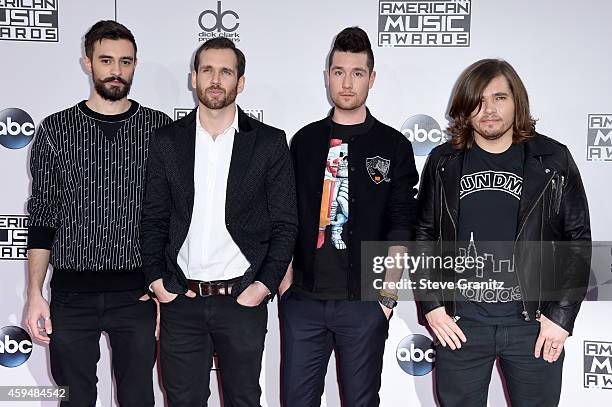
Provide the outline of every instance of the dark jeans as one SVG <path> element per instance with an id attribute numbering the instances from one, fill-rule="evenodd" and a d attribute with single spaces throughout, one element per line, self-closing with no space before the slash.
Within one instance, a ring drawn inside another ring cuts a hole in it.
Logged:
<path id="1" fill-rule="evenodd" d="M 282 397 L 284 407 L 308 407 L 319 406 L 324 388 L 324 381 L 331 352 L 335 348 L 337 362 L 339 367 L 339 381 L 341 388 L 341 396 L 346 407 L 369 407 L 378 406 L 380 402 L 378 394 L 381 383 L 382 362 L 385 343 L 388 333 L 389 322 L 377 301 L 314 300 L 299 297 L 290 290 L 283 295 L 280 301 L 280 311 L 282 343 Z"/>
<path id="2" fill-rule="evenodd" d="M 212 366 L 213 350 L 217 353 L 225 407 L 249 407 L 260 406 L 261 389 L 259 383 L 262 357 L 267 326 L 267 302 L 255 307 L 246 307 L 238 304 L 235 298 L 228 296 L 217 296 L 189 298 L 184 295 L 180 295 L 170 303 L 161 304 L 160 346 L 160 359 L 163 382 L 167 397 L 169 407 L 197 407 L 206 406 L 210 394 L 209 383 L 210 371 Z"/>
<path id="3" fill-rule="evenodd" d="M 457 323 L 467 337 L 467 342 L 462 344 L 461 349 L 453 350 L 438 344 L 436 348 L 436 364 L 435 373 L 438 399 L 442 407 L 486 407 L 489 384 L 495 360 L 498 358 L 512 406 L 517 407 L 550 407 L 558 405 L 560 397 L 564 352 L 555 363 L 547 363 L 542 357 L 534 358 L 534 350 L 539 331 L 539 322 L 525 322 L 518 325 L 489 325 L 461 319 Z"/>
<path id="4" fill-rule="evenodd" d="M 146 292 L 142 289 L 128 291 L 95 293 L 83 293 L 52 291 L 50 310 L 53 332 L 50 336 L 50 358 L 52 374 L 57 386 L 69 386 L 69 402 L 61 402 L 61 406 L 80 407 L 88 407 L 95 406 L 97 394 L 97 383 L 96 366 L 100 356 L 99 340 L 103 330 L 108 333 L 112 350 L 112 364 L 117 390 L 117 398 L 121 407 L 154 406 L 154 400 L 152 376 L 156 355 L 155 324 L 156 318 L 156 306 L 153 300 L 142 301 L 138 299 Z"/>

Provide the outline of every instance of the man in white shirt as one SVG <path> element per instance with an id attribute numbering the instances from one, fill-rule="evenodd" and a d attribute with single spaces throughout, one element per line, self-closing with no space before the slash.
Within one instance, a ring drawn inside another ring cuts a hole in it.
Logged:
<path id="1" fill-rule="evenodd" d="M 259 378 L 267 321 L 267 300 L 274 295 L 290 260 L 297 231 L 296 201 L 293 171 L 284 132 L 249 118 L 235 103 L 236 96 L 244 89 L 245 57 L 229 39 L 215 38 L 206 42 L 196 51 L 191 82 L 198 95 L 199 106 L 184 118 L 160 129 L 152 139 L 141 227 L 141 242 L 145 275 L 161 306 L 160 343 L 163 382 L 170 407 L 205 405 L 210 393 L 208 386 L 213 352 L 217 353 L 222 382 L 224 405 L 246 407 L 258 406 L 261 393 Z"/>

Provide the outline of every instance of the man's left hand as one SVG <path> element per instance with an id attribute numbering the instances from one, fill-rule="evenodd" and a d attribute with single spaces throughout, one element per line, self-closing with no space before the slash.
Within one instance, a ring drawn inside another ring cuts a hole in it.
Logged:
<path id="1" fill-rule="evenodd" d="M 259 305 L 269 295 L 269 291 L 266 286 L 262 283 L 258 282 L 253 282 L 238 296 L 237 301 L 240 305 L 248 307 L 254 307 Z"/>
<path id="2" fill-rule="evenodd" d="M 560 356 L 569 333 L 564 329 L 550 320 L 544 315 L 543 313 L 539 319 L 540 325 L 540 330 L 538 338 L 535 345 L 534 355 L 537 359 L 542 355 L 547 362 L 552 363 L 556 361 Z M 544 347 L 543 352 L 542 351 L 542 346 Z"/>

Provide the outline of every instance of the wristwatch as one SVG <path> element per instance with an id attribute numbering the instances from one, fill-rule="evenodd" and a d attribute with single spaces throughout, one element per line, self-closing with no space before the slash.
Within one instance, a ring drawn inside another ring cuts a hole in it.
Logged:
<path id="1" fill-rule="evenodd" d="M 392 309 L 397 306 L 397 300 L 394 299 L 390 297 L 385 296 L 381 296 L 379 300 L 380 303 L 387 308 Z"/>

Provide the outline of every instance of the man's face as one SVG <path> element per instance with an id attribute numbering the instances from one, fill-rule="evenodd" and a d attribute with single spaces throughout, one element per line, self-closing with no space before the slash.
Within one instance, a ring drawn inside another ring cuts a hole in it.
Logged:
<path id="1" fill-rule="evenodd" d="M 221 109 L 232 104 L 235 100 L 238 93 L 241 93 L 244 87 L 244 76 L 237 78 L 237 58 L 233 50 L 229 49 L 208 49 L 201 52 L 199 56 L 199 63 L 198 72 L 192 72 L 192 85 L 196 90 L 200 102 L 210 109 Z"/>
<path id="2" fill-rule="evenodd" d="M 125 98 L 129 93 L 132 83 L 136 62 L 135 50 L 133 45 L 129 40 L 123 39 L 116 40 L 108 39 L 104 39 L 94 44 L 92 58 L 85 57 L 85 66 L 92 76 L 95 91 L 104 99 L 111 101 L 116 101 Z"/>
<path id="3" fill-rule="evenodd" d="M 327 73 L 330 96 L 336 108 L 343 110 L 354 110 L 364 105 L 367 98 L 369 89 L 373 86 L 375 76 L 375 72 L 369 72 L 366 53 L 356 53 L 335 51 L 333 54 L 330 67 Z"/>
<path id="4" fill-rule="evenodd" d="M 495 140 L 503 137 L 512 139 L 513 135 L 513 128 L 515 116 L 515 106 L 512 92 L 509 87 L 507 79 L 503 76 L 497 76 L 488 84 L 483 93 L 481 100 L 481 107 L 475 109 L 470 118 L 471 124 L 474 130 L 474 137 L 481 137 L 488 140 Z"/>

